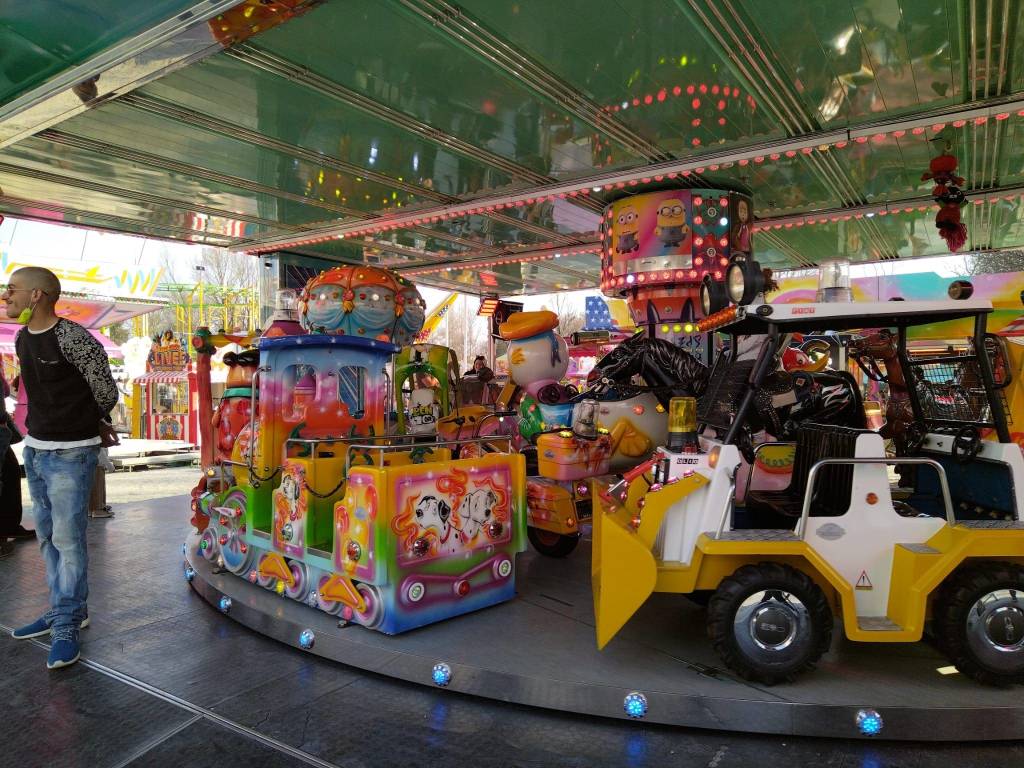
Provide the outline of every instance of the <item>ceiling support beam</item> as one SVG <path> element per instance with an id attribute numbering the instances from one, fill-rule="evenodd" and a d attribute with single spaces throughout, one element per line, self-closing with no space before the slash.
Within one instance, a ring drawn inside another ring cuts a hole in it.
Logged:
<path id="1" fill-rule="evenodd" d="M 190 213 L 198 213 L 231 221 L 239 221 L 266 227 L 272 231 L 288 230 L 294 233 L 302 232 L 302 228 L 244 214 L 237 213 L 199 204 L 167 198 L 160 196 L 136 191 L 41 170 L 0 162 L 0 174 L 6 174 L 33 179 L 63 186 L 101 193 L 115 197 L 183 211 Z"/>
<path id="2" fill-rule="evenodd" d="M 780 238 L 781 230 L 856 219 L 862 226 L 871 226 L 875 217 L 904 214 L 909 209 L 934 209 L 934 200 L 929 196 L 915 196 L 880 203 L 830 209 L 809 213 L 759 219 L 755 225 L 755 233 L 766 238 L 775 247 L 787 254 L 799 268 L 815 266 L 815 261 L 798 252 Z M 423 265 L 398 270 L 407 276 L 438 273 L 463 269 L 527 261 L 546 261 L 557 257 L 600 252 L 600 241 L 596 239 L 576 247 L 548 248 L 517 252 L 507 252 L 486 258 L 483 254 L 470 254 L 462 258 L 431 265 Z M 986 190 L 970 197 L 970 202 L 978 205 L 1009 197 L 1024 196 L 1024 184 L 996 189 Z M 897 254 L 883 253 L 881 259 L 895 258 Z M 556 265 L 545 264 L 546 269 Z M 576 276 L 583 274 L 573 271 Z"/>
<path id="3" fill-rule="evenodd" d="M 1024 98 L 996 98 L 953 107 L 932 110 L 915 116 L 876 121 L 853 128 L 825 130 L 791 138 L 761 142 L 744 147 L 703 153 L 696 157 L 621 171 L 614 171 L 514 192 L 478 198 L 471 201 L 430 208 L 404 209 L 401 213 L 385 214 L 371 224 L 355 223 L 319 228 L 310 237 L 342 237 L 371 230 L 396 229 L 419 225 L 425 221 L 446 219 L 475 214 L 490 206 L 498 210 L 559 198 L 574 200 L 595 191 L 624 189 L 710 170 L 772 159 L 838 151 L 853 141 L 866 141 L 881 135 L 927 129 L 951 123 L 958 127 L 972 121 L 1000 120 L 1015 115 L 1024 117 Z M 252 250 L 273 250 L 303 242 L 294 238 L 274 237 L 254 242 Z"/>
<path id="4" fill-rule="evenodd" d="M 128 232 L 137 233 L 141 236 L 177 241 L 186 240 L 193 243 L 204 243 L 220 247 L 231 248 L 242 242 L 238 238 L 186 227 L 177 227 L 102 213 L 73 208 L 61 205 L 0 195 L 0 209 L 5 211 L 18 218 L 41 221 L 48 223 L 102 229 L 121 233 Z M 107 223 L 109 228 L 92 222 L 82 223 L 87 219 Z M 42 216 L 37 211 L 48 211 L 54 213 L 54 217 Z"/>
<path id="5" fill-rule="evenodd" d="M 63 121 L 116 96 L 136 89 L 174 70 L 225 50 L 224 45 L 215 38 L 208 28 L 209 20 L 239 5 L 241 0 L 198 0 L 192 7 L 134 37 L 101 52 L 79 65 L 66 70 L 34 89 L 0 107 L 0 149 L 39 131 Z M 75 94 L 73 87 L 93 80 L 95 93 Z M 299 15 L 321 0 L 309 0 L 294 10 Z"/>

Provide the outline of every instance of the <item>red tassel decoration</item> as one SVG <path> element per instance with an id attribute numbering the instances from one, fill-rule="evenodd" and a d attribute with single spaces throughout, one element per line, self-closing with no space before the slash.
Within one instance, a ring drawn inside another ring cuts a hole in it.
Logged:
<path id="1" fill-rule="evenodd" d="M 949 147 L 948 142 L 946 148 L 939 156 L 931 160 L 928 172 L 922 175 L 922 180 L 934 180 L 935 186 L 932 191 L 933 198 L 940 208 L 936 215 L 935 222 L 940 235 L 946 242 L 951 252 L 956 252 L 967 243 L 967 230 L 961 219 L 961 209 L 966 203 L 966 197 L 960 188 L 965 179 L 956 175 L 958 162 L 956 157 L 948 153 Z"/>

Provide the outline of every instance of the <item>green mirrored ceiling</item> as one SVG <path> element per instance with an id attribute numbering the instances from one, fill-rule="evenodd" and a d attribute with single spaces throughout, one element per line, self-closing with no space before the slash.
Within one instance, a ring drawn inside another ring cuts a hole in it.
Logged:
<path id="1" fill-rule="evenodd" d="M 704 148 L 746 143 L 784 135 L 779 126 L 756 100 L 736 70 L 731 69 L 728 53 L 709 36 L 695 32 L 694 11 L 688 4 L 664 0 L 637 2 L 598 0 L 587 3 L 584 13 L 578 4 L 535 0 L 499 3 L 489 0 L 469 0 L 462 4 L 471 14 L 568 83 L 575 86 L 625 124 L 675 157 L 689 156 Z"/>
<path id="2" fill-rule="evenodd" d="M 528 247 L 551 245 L 552 240 L 539 233 L 524 229 L 484 216 L 475 216 L 462 217 L 426 225 L 430 230 L 457 237 L 487 248 L 521 245 Z"/>
<path id="3" fill-rule="evenodd" d="M 544 227 L 566 237 L 585 239 L 596 235 L 600 222 L 600 214 L 564 200 L 557 199 L 501 211 L 505 216 L 522 220 L 530 224 Z"/>
<path id="4" fill-rule="evenodd" d="M 45 170 L 53 169 L 53 158 L 59 159 L 59 175 L 78 180 L 105 179 L 106 183 L 125 190 L 137 190 L 174 202 L 199 204 L 205 207 L 265 219 L 273 226 L 278 221 L 293 221 L 299 224 L 319 221 L 332 215 L 323 209 L 300 205 L 268 195 L 255 194 L 245 190 L 208 180 L 182 175 L 93 152 L 84 152 L 71 147 L 60 146 L 34 137 L 0 152 L 0 162 L 14 164 L 24 168 Z"/>
<path id="5" fill-rule="evenodd" d="M 957 103 L 962 94 L 962 52 L 958 33 L 966 6 L 953 0 L 904 0 L 881 2 L 867 0 L 842 3 L 807 0 L 773 4 L 768 14 L 763 3 L 751 0 L 724 4 L 737 10 L 731 20 L 753 30 L 764 46 L 771 76 L 765 81 L 766 87 L 793 93 L 807 115 L 820 125 L 854 125 L 876 119 L 881 114 L 901 114 L 917 109 Z"/>
<path id="6" fill-rule="evenodd" d="M 171 18 L 196 4 L 195 0 L 151 0 L 127 3 L 122 0 L 48 0 L 44 2 L 16 2 L 12 0 L 0 6 L 0 104 L 10 101 L 44 83 L 53 76 L 84 63 L 97 54 L 145 31 L 156 24 Z"/>
<path id="7" fill-rule="evenodd" d="M 471 196 L 507 187 L 511 180 L 506 173 L 456 153 L 437 142 L 427 141 L 414 134 L 309 89 L 293 86 L 287 81 L 231 58 L 217 56 L 157 81 L 141 92 L 220 120 L 227 126 L 235 124 L 264 135 L 451 197 Z"/>
<path id="8" fill-rule="evenodd" d="M 302 197 L 331 202 L 357 211 L 370 212 L 397 207 L 397 203 L 407 204 L 417 199 L 407 192 L 379 184 L 351 174 L 342 173 L 305 159 L 299 159 L 273 149 L 258 147 L 224 134 L 182 124 L 169 118 L 116 102 L 103 109 L 90 111 L 63 124 L 62 128 L 70 133 L 157 155 L 176 162 L 193 163 L 198 159 L 203 166 L 222 174 L 237 176 Z M 301 224 L 312 218 L 326 220 L 342 217 L 321 213 L 309 213 L 304 206 L 282 207 L 282 223 Z"/>
<path id="9" fill-rule="evenodd" d="M 594 0 L 584 3 L 533 0 L 328 0 L 282 25 L 166 73 L 0 150 L 0 212 L 242 249 L 267 244 L 334 261 L 371 262 L 413 272 L 426 284 L 480 293 L 516 294 L 563 291 L 597 284 L 598 255 L 564 253 L 594 244 L 604 200 L 645 189 L 645 183 L 549 201 L 541 190 L 555 182 L 626 170 L 643 180 L 645 164 L 692 158 L 705 168 L 678 183 L 750 191 L 762 227 L 753 241 L 761 263 L 777 269 L 812 265 L 837 256 L 860 262 L 945 254 L 948 248 L 935 229 L 931 181 L 920 178 L 947 141 L 971 201 L 962 212 L 970 250 L 1024 246 L 1019 187 L 1024 187 L 1024 121 L 1015 105 L 997 118 L 977 121 L 960 106 L 998 98 L 1024 99 L 1024 4 L 973 0 L 801 0 L 766 5 L 758 0 Z M 195 0 L 154 0 L 148 4 L 60 0 L 14 6 L 0 14 L 0 105 L 195 5 Z M 779 141 L 921 116 L 941 108 L 961 113 L 849 140 L 845 145 L 776 152 Z M 340 230 L 422 210 L 423 219 L 372 235 L 332 239 Z M 536 201 L 510 207 L 503 196 L 536 191 Z M 444 206 L 462 204 L 460 216 L 436 218 Z M 532 251 L 540 252 L 523 263 L 496 263 Z M 743 160 L 715 155 L 749 149 Z"/>
<path id="10" fill-rule="evenodd" d="M 591 140 L 595 130 L 548 101 L 539 99 L 511 74 L 500 72 L 416 16 L 399 11 L 397 3 L 374 0 L 353 0 L 343 3 L 329 3 L 315 10 L 315 22 L 322 38 L 331 41 L 330 46 L 311 46 L 303 24 L 286 24 L 257 39 L 257 47 L 326 78 L 401 113 L 407 114 L 451 135 L 543 174 L 565 179 L 586 174 L 597 168 L 636 163 L 637 158 L 610 140 L 601 137 L 611 162 L 595 155 Z"/>
<path id="11" fill-rule="evenodd" d="M 236 241 L 260 236 L 268 231 L 267 227 L 256 224 L 208 214 L 190 209 L 187 204 L 177 207 L 163 206 L 140 200 L 134 200 L 105 192 L 77 188 L 62 183 L 19 176 L 0 169 L 0 187 L 6 196 L 24 200 L 38 201 L 49 207 L 66 207 L 131 221 L 148 222 L 180 229 L 226 236 Z"/>

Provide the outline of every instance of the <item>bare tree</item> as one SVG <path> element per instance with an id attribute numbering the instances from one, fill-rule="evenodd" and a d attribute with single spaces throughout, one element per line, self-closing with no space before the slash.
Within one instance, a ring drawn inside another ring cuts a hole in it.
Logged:
<path id="1" fill-rule="evenodd" d="M 158 294 L 170 300 L 172 306 L 154 313 L 150 318 L 149 325 L 154 334 L 168 328 L 176 328 L 181 333 L 204 324 L 216 330 L 252 329 L 259 321 L 254 315 L 253 293 L 257 290 L 259 260 L 251 256 L 210 247 L 203 247 L 198 256 L 190 265 L 174 263 L 167 252 L 161 254 L 161 265 L 165 273 Z"/>
<path id="2" fill-rule="evenodd" d="M 960 258 L 958 266 L 961 273 L 965 276 L 1017 272 L 1024 270 L 1024 250 L 1011 250 L 990 252 L 957 254 Z"/>
<path id="3" fill-rule="evenodd" d="M 476 316 L 475 305 L 472 312 L 460 310 L 447 313 L 442 324 L 431 338 L 432 343 L 445 344 L 456 352 L 462 371 L 469 369 L 473 360 L 476 355 L 486 355 L 488 346 L 487 337 L 489 326 L 489 319 Z M 458 301 L 473 301 L 463 295 Z"/>
<path id="4" fill-rule="evenodd" d="M 581 330 L 585 324 L 584 300 L 580 296 L 569 293 L 552 294 L 544 307 L 556 313 L 559 318 L 558 333 L 564 337 Z"/>

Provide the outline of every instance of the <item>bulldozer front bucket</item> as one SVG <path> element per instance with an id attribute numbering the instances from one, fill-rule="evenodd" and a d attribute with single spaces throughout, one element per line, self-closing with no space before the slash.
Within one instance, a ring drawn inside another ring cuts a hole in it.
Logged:
<path id="1" fill-rule="evenodd" d="M 640 478 L 630 484 L 625 502 L 609 501 L 600 495 L 605 488 L 595 481 L 592 494 L 595 506 L 593 524 L 592 583 L 598 649 L 603 648 L 642 605 L 654 590 L 657 578 L 657 564 L 652 549 L 666 512 L 671 506 L 708 482 L 702 475 L 696 473 L 649 494 L 646 481 Z M 642 510 L 639 503 L 644 498 Z"/>

